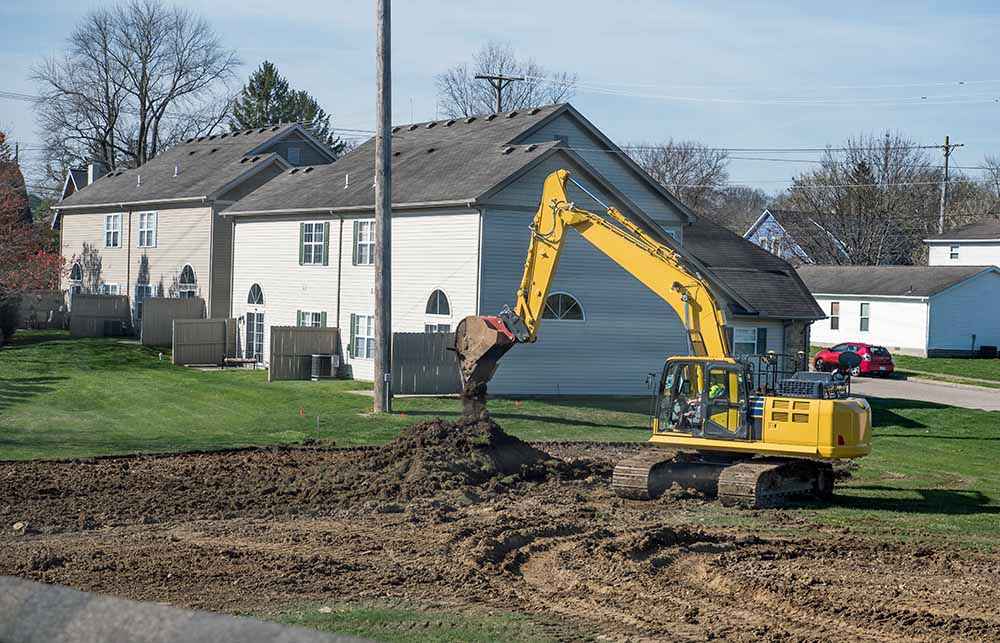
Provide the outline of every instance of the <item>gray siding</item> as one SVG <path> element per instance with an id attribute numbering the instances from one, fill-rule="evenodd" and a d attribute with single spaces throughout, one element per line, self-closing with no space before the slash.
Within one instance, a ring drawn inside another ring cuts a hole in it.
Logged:
<path id="1" fill-rule="evenodd" d="M 567 146 L 572 149 L 611 183 L 635 202 L 650 217 L 668 227 L 674 227 L 684 220 L 684 216 L 661 195 L 633 172 L 617 152 L 604 149 L 602 143 L 594 137 L 569 116 L 564 114 L 542 128 L 526 137 L 517 143 L 538 143 L 551 141 L 563 136 Z"/>
<path id="2" fill-rule="evenodd" d="M 489 389 L 496 394 L 642 394 L 649 392 L 645 383 L 646 373 L 661 372 L 665 356 L 688 353 L 687 337 L 680 320 L 668 305 L 576 234 L 568 238 L 552 290 L 570 293 L 581 303 L 586 317 L 583 322 L 547 320 L 542 326 L 536 345 L 515 347 L 504 359 Z M 529 239 L 528 227 L 532 214 L 528 212 L 491 209 L 484 215 L 480 314 L 495 314 L 506 304 L 511 305 L 520 280 Z"/>

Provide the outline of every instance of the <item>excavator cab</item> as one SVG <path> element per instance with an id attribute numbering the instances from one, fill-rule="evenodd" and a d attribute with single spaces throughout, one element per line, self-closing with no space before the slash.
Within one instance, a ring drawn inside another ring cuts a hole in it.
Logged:
<path id="1" fill-rule="evenodd" d="M 678 357 L 666 361 L 660 380 L 652 425 L 654 433 L 681 433 L 696 437 L 706 437 L 747 441 L 751 436 L 749 375 L 746 366 L 732 361 Z"/>

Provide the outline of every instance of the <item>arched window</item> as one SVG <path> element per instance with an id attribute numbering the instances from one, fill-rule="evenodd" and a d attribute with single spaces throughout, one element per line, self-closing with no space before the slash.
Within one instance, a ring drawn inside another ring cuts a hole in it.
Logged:
<path id="1" fill-rule="evenodd" d="M 70 271 L 69 286 L 70 294 L 79 294 L 82 290 L 83 273 L 81 265 L 78 263 L 74 263 Z"/>
<path id="2" fill-rule="evenodd" d="M 178 282 L 178 298 L 192 298 L 196 296 L 197 288 L 197 283 L 194 271 L 190 265 L 185 265 L 181 272 Z"/>
<path id="3" fill-rule="evenodd" d="M 427 302 L 425 314 L 442 315 L 450 315 L 450 305 L 448 299 L 441 289 L 437 289 L 432 292 Z"/>
<path id="4" fill-rule="evenodd" d="M 574 297 L 566 293 L 553 293 L 548 296 L 543 311 L 542 318 L 554 320 L 571 320 L 580 321 L 584 320 L 584 315 L 582 307 Z"/>
<path id="5" fill-rule="evenodd" d="M 253 305 L 264 305 L 264 299 L 261 287 L 256 283 L 251 286 L 248 294 L 247 303 Z"/>

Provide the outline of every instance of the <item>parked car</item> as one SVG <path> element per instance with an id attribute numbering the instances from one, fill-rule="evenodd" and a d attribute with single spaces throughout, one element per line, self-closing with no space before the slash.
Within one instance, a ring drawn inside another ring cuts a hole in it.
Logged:
<path id="1" fill-rule="evenodd" d="M 889 376 L 894 370 L 894 363 L 891 355 L 887 349 L 883 347 L 860 342 L 849 342 L 836 345 L 818 352 L 812 360 L 816 371 L 829 371 L 834 370 L 839 362 L 840 355 L 845 352 L 853 352 L 862 358 L 860 364 L 850 370 L 852 376 L 865 375 Z"/>

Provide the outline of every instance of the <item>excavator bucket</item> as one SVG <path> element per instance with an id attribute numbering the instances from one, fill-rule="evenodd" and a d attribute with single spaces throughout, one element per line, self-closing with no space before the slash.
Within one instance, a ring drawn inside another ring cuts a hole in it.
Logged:
<path id="1" fill-rule="evenodd" d="M 463 386 L 462 396 L 466 414 L 480 414 L 484 407 L 487 385 L 496 370 L 498 361 L 517 340 L 500 317 L 494 316 L 468 316 L 458 324 L 455 334 L 455 350 L 458 357 Z"/>

